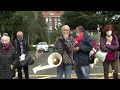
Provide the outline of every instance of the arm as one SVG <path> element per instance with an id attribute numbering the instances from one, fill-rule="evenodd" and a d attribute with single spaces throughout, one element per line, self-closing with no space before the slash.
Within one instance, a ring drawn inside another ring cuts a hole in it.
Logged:
<path id="1" fill-rule="evenodd" d="M 100 50 L 104 52 L 109 52 L 109 50 L 106 46 L 105 41 L 104 43 L 104 38 L 100 38 Z"/>
<path id="2" fill-rule="evenodd" d="M 91 42 L 89 42 L 89 44 L 80 43 L 79 46 L 79 50 L 84 52 L 88 52 L 89 53 L 93 48 L 91 44 Z"/>
<path id="3" fill-rule="evenodd" d="M 91 40 L 90 36 L 85 36 L 85 38 L 83 38 L 83 39 L 78 46 L 79 46 L 79 50 L 83 52 L 89 53 L 93 48 L 92 45 L 92 38 Z"/>
<path id="4" fill-rule="evenodd" d="M 30 48 L 28 42 L 28 40 L 26 39 L 23 41 L 25 42 L 26 54 L 29 54 Z"/>
<path id="5" fill-rule="evenodd" d="M 117 36 L 115 36 L 115 43 L 117 43 L 113 46 L 109 45 L 106 45 L 106 48 L 111 49 L 109 50 L 115 51 L 119 49 L 119 44 Z"/>
<path id="6" fill-rule="evenodd" d="M 73 38 L 71 37 L 69 40 L 65 40 L 65 43 L 66 47 L 65 45 L 66 49 L 70 49 L 67 51 L 71 52 L 75 49 L 74 48 L 75 43 Z"/>
<path id="7" fill-rule="evenodd" d="M 16 52 L 15 48 L 13 48 L 13 64 L 12 62 L 13 69 L 17 66 L 19 61 L 17 60 L 19 60 L 19 56 Z"/>
<path id="8" fill-rule="evenodd" d="M 62 55 L 63 52 L 62 45 L 60 42 L 59 38 L 55 41 L 53 49 L 53 52 L 57 52 Z"/>

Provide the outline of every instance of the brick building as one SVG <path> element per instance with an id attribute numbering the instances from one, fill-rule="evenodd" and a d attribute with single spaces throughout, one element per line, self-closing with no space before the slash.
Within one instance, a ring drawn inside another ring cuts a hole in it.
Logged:
<path id="1" fill-rule="evenodd" d="M 43 11 L 43 14 L 42 12 L 44 19 L 45 17 L 46 22 L 48 25 L 48 32 L 52 32 L 56 29 L 56 25 L 57 26 L 63 25 L 62 24 L 60 20 L 60 18 L 64 12 L 65 11 Z"/>

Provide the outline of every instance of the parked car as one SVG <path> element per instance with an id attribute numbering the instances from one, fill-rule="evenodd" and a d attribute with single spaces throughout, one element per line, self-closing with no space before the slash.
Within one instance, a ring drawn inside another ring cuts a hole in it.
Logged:
<path id="1" fill-rule="evenodd" d="M 37 46 L 36 47 L 37 51 L 41 51 L 40 50 L 44 51 L 48 51 L 49 48 L 47 42 L 39 42 Z"/>

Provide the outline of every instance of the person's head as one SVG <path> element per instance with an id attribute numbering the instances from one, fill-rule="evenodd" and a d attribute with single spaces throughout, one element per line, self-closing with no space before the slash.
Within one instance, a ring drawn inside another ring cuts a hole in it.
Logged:
<path id="1" fill-rule="evenodd" d="M 101 34 L 104 36 L 107 36 L 105 35 L 109 36 L 114 35 L 114 29 L 112 25 L 110 24 L 106 25 L 102 28 L 101 32 L 102 30 Z"/>
<path id="2" fill-rule="evenodd" d="M 23 32 L 22 31 L 18 31 L 17 34 L 17 39 L 21 41 L 22 39 L 23 41 Z"/>
<path id="3" fill-rule="evenodd" d="M 69 36 L 70 31 L 70 27 L 68 25 L 64 25 L 61 30 L 62 34 L 68 34 Z"/>
<path id="4" fill-rule="evenodd" d="M 2 36 L 1 39 L 2 46 L 6 46 L 9 45 L 10 41 L 10 37 L 8 36 Z"/>
<path id="5" fill-rule="evenodd" d="M 3 36 L 9 36 L 8 33 L 3 33 Z"/>
<path id="6" fill-rule="evenodd" d="M 79 26 L 77 27 L 76 28 L 76 36 L 78 36 L 83 32 L 85 31 L 83 26 Z"/>

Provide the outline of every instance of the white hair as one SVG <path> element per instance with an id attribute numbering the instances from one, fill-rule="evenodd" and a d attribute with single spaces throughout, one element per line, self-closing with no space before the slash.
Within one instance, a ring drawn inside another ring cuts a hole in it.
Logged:
<path id="1" fill-rule="evenodd" d="M 23 32 L 22 31 L 18 31 L 17 33 L 17 37 L 19 35 L 23 35 Z"/>
<path id="2" fill-rule="evenodd" d="M 62 30 L 67 29 L 65 30 L 70 30 L 70 27 L 68 25 L 64 25 L 62 28 Z"/>
<path id="3" fill-rule="evenodd" d="M 9 43 L 10 41 L 10 37 L 8 36 L 2 36 L 1 38 L 1 42 L 5 39 L 7 40 L 5 41 Z"/>

